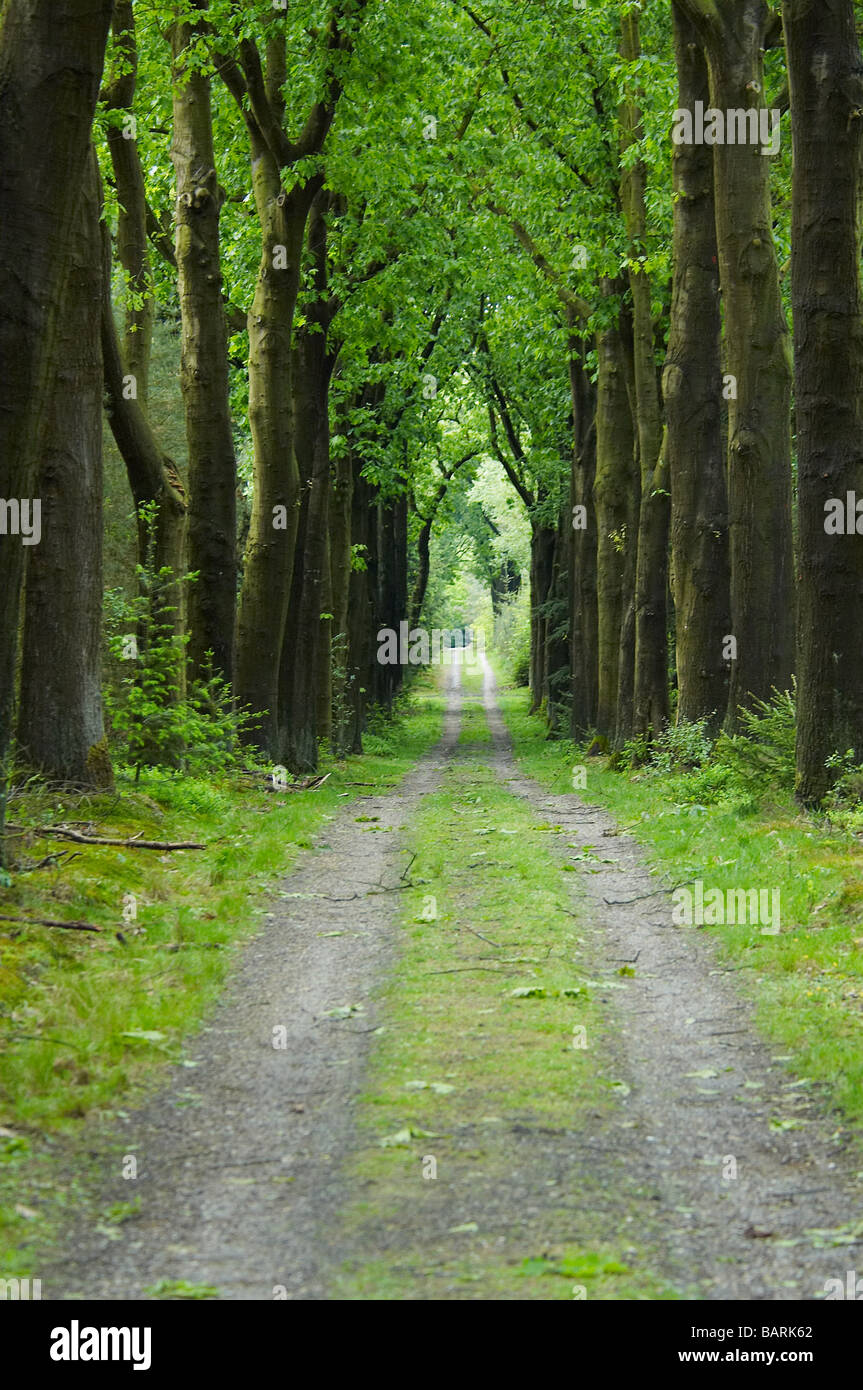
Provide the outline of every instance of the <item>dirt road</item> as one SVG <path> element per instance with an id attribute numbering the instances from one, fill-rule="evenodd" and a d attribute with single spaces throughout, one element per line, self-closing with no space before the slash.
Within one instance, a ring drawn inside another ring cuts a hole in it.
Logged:
<path id="1" fill-rule="evenodd" d="M 574 1122 L 551 1129 L 505 1113 L 485 1138 L 487 1162 L 471 1174 L 470 1211 L 482 1236 L 469 1285 L 415 1274 L 408 1297 L 481 1299 L 489 1296 L 482 1258 L 513 1259 L 577 1232 L 587 1207 L 611 1240 L 634 1232 L 671 1297 L 769 1299 L 824 1297 L 824 1282 L 853 1268 L 862 1243 L 846 1228 L 861 1216 L 861 1191 L 853 1159 L 835 1141 L 830 1117 L 761 1042 L 731 974 L 720 967 L 706 932 L 672 927 L 670 896 L 646 868 L 640 849 L 599 809 L 573 795 L 551 796 L 517 770 L 487 670 L 483 697 L 492 742 L 459 744 L 462 696 L 456 667 L 450 672 L 444 740 L 395 791 L 356 802 L 333 822 L 282 887 L 260 936 L 247 948 L 223 1002 L 157 1099 L 125 1120 L 101 1156 L 105 1178 L 68 1239 L 66 1256 L 45 1274 L 45 1297 L 146 1298 L 165 1280 L 215 1288 L 222 1299 L 323 1299 L 340 1296 L 333 1281 L 344 1263 L 398 1262 L 400 1249 L 424 1249 L 431 1269 L 441 1267 L 462 1209 L 468 1161 L 454 1163 L 429 1200 L 397 1209 L 389 1223 L 344 1223 L 343 1211 L 364 1196 L 346 1175 L 359 1140 L 356 1121 L 377 1026 L 387 1021 L 380 990 L 398 979 L 410 824 L 422 802 L 448 777 L 464 776 L 463 759 L 482 757 L 509 793 L 561 827 L 550 852 L 581 870 L 584 846 L 607 845 L 599 862 L 565 879 L 603 1009 L 617 1089 L 614 1107 L 588 1132 Z M 135 1197 L 141 1212 L 111 1235 L 94 1215 L 100 1207 Z M 138 1162 L 134 1182 L 121 1176 L 130 1155 Z"/>

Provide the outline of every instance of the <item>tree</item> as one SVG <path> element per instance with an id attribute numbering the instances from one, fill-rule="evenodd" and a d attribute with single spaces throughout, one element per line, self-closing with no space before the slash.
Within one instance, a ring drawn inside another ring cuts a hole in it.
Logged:
<path id="1" fill-rule="evenodd" d="M 794 604 L 792 559 L 790 414 L 791 348 L 782 301 L 771 206 L 769 163 L 759 144 L 721 142 L 713 146 L 717 239 L 726 339 L 726 372 L 730 379 L 727 465 L 729 510 L 731 611 L 737 653 L 731 664 L 727 726 L 736 726 L 738 708 L 790 685 L 794 656 Z M 679 0 L 704 47 L 708 60 L 711 106 L 722 112 L 764 110 L 764 51 L 779 40 L 776 17 L 764 0 Z"/>
<path id="2" fill-rule="evenodd" d="M 101 78 L 111 10 L 110 0 L 7 0 L 0 21 L 0 226 L 0 357 L 5 365 L 0 377 L 0 497 L 6 502 L 32 500 L 42 424 L 53 387 L 50 366 L 61 315 L 64 283 L 69 267 L 66 249 L 73 236 L 80 192 L 89 155 L 90 132 Z M 20 599 L 27 555 L 20 536 L 4 535 L 0 541 L 0 850 L 1 854 L 8 758 L 13 720 Z M 45 120 L 46 102 L 50 100 L 52 119 Z"/>
<path id="3" fill-rule="evenodd" d="M 863 287 L 861 283 L 860 204 L 863 169 L 863 68 L 852 0 L 785 0 L 784 13 L 794 145 L 792 271 L 800 538 L 799 585 L 797 791 L 804 804 L 818 803 L 829 786 L 828 755 L 850 751 L 856 763 L 863 760 L 863 558 L 856 511 L 852 528 L 830 526 L 831 498 L 845 517 L 848 495 L 863 497 Z"/>
<path id="4" fill-rule="evenodd" d="M 100 334 L 100 307 L 104 290 L 101 260 L 101 188 L 95 149 L 91 151 L 79 198 L 75 233 L 67 253 L 69 263 L 60 325 L 54 339 L 50 369 L 53 387 L 44 422 L 38 489 L 42 511 L 42 538 L 29 557 L 26 582 L 18 729 L 18 740 L 24 759 L 51 779 L 87 786 L 103 786 L 111 782 L 111 769 L 104 738 L 101 684 L 102 525 L 102 415 L 103 373 Z"/>
<path id="5" fill-rule="evenodd" d="M 188 568 L 198 576 L 188 593 L 188 660 L 191 677 L 198 678 L 211 668 L 229 682 L 233 675 L 237 586 L 236 524 L 236 463 L 230 411 L 226 324 L 222 290 L 219 223 L 223 192 L 217 176 L 211 110 L 211 84 L 203 42 L 207 32 L 207 0 L 193 0 L 194 21 L 178 21 L 172 28 L 173 137 L 171 154 L 176 176 L 176 259 L 182 330 L 181 382 L 184 399 L 189 460 L 188 483 Z"/>
<path id="6" fill-rule="evenodd" d="M 706 717 L 715 731 L 722 722 L 728 706 L 729 665 L 723 658 L 723 641 L 731 632 L 728 545 L 727 493 L 722 442 L 719 266 L 717 254 L 712 147 L 691 143 L 674 149 L 673 291 L 668 346 L 663 378 L 671 500 L 671 584 L 676 616 L 676 658 L 678 689 L 677 720 L 696 721 Z M 694 29 L 680 4 L 675 1 L 673 11 L 679 109 L 693 111 L 700 100 L 707 109 L 710 99 L 706 59 Z"/>
<path id="7" fill-rule="evenodd" d="M 235 55 L 229 35 L 220 44 L 216 67 L 242 114 L 249 140 L 253 188 L 260 231 L 260 264 L 249 320 L 249 418 L 254 444 L 254 492 L 238 620 L 236 691 L 241 703 L 263 713 L 261 744 L 276 758 L 283 752 L 278 714 L 279 680 L 297 533 L 300 483 L 294 441 L 292 339 L 307 221 L 312 204 L 324 181 L 319 161 L 343 89 L 345 56 L 351 52 L 356 24 L 361 20 L 366 0 L 341 0 L 331 8 L 323 34 L 323 85 L 296 140 L 286 133 L 287 42 L 278 17 L 270 18 L 264 61 L 253 37 L 240 36 Z"/>

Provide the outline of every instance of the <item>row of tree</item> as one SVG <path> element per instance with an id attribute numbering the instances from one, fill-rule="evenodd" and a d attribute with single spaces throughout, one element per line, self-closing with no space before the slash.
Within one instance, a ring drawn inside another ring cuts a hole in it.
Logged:
<path id="1" fill-rule="evenodd" d="M 91 784 L 110 776 L 101 702 L 102 407 L 128 474 L 141 572 L 169 577 L 149 590 L 150 622 L 188 638 L 178 688 L 218 673 L 259 720 L 253 736 L 266 755 L 299 771 L 314 767 L 320 738 L 357 748 L 370 703 L 390 705 L 403 673 L 376 660 L 378 629 L 421 620 L 433 530 L 446 515 L 473 516 L 498 597 L 518 587 L 497 526 L 468 499 L 477 468 L 496 459 L 530 520 L 531 688 L 552 729 L 647 741 L 672 717 L 734 726 L 739 708 L 799 681 L 799 794 L 816 802 L 828 787 L 827 755 L 850 748 L 863 761 L 863 547 L 824 525 L 825 505 L 863 491 L 863 325 L 859 269 L 863 80 L 852 0 L 672 0 L 628 0 L 617 6 L 552 0 L 412 3 L 408 0 L 252 0 L 2 0 L 0 41 L 0 499 L 41 499 L 42 540 L 0 535 L 0 758 L 5 786 L 14 732 L 24 758 L 56 778 Z M 148 404 L 156 315 L 177 325 L 187 450 L 179 463 L 167 455 Z M 785 139 L 774 159 L 760 143 L 673 143 L 673 112 L 779 112 Z M 792 387 L 796 406 L 796 476 L 792 456 Z"/>

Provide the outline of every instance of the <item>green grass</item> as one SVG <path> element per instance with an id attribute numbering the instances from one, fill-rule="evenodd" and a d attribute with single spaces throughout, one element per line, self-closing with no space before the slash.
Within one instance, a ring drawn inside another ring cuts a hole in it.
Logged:
<path id="1" fill-rule="evenodd" d="M 448 765 L 440 790 L 426 797 L 410 832 L 414 889 L 406 893 L 402 953 L 385 997 L 385 1025 L 376 1040 L 369 1081 L 358 1115 L 364 1145 L 349 1173 L 349 1189 L 364 1194 L 348 1204 L 344 1219 L 346 1259 L 333 1296 L 374 1300 L 440 1296 L 491 1299 L 572 1299 L 577 1284 L 592 1298 L 630 1299 L 674 1296 L 654 1274 L 639 1243 L 642 1225 L 633 1217 L 625 1237 L 592 1220 L 581 1174 L 577 1216 L 564 1208 L 569 1188 L 549 1180 L 545 1210 L 525 1224 L 511 1206 L 512 1129 L 535 1131 L 529 1163 L 542 1190 L 543 1133 L 594 1128 L 618 1103 L 604 1048 L 605 1022 L 579 959 L 581 938 L 569 904 L 569 882 L 549 848 L 549 830 L 524 802 L 508 793 L 482 760 L 465 754 Z M 423 1178 L 423 1162 L 433 1156 L 439 1179 L 457 1193 L 465 1214 L 442 1231 L 422 1221 L 423 1201 L 434 1201 L 436 1181 Z M 582 1245 L 568 1240 L 575 1219 Z M 578 1030 L 587 1047 L 574 1045 Z"/>
<path id="2" fill-rule="evenodd" d="M 137 783 L 120 779 L 116 794 L 64 799 L 36 789 L 13 797 L 8 819 L 26 831 L 10 842 L 18 862 L 10 887 L 0 890 L 0 912 L 12 916 L 87 921 L 101 928 L 100 934 L 0 923 L 0 1273 L 27 1272 L 29 1238 L 41 1239 L 67 1206 L 74 1206 L 75 1177 L 54 1160 L 52 1135 L 64 1132 L 72 1142 L 94 1121 L 107 1119 L 158 1083 L 167 1064 L 182 1059 L 183 1041 L 198 1028 L 219 995 L 237 947 L 261 929 L 267 893 L 314 837 L 361 789 L 392 787 L 440 735 L 442 702 L 422 681 L 413 688 L 410 714 L 369 736 L 370 752 L 341 763 L 324 762 L 330 777 L 317 791 L 278 794 L 267 792 L 265 780 L 228 776 L 206 781 L 149 772 Z M 99 835 L 205 843 L 205 850 L 170 852 L 79 846 L 37 833 L 50 823 L 90 823 Z M 39 861 L 64 849 L 75 856 L 38 869 Z"/>
<path id="3" fill-rule="evenodd" d="M 526 692 L 504 688 L 499 697 L 520 765 L 534 778 L 556 792 L 573 790 L 573 766 L 587 767 L 586 788 L 577 792 L 584 800 L 600 803 L 644 846 L 651 864 L 670 873 L 675 884 L 700 877 L 706 886 L 721 888 L 778 888 L 781 893 L 781 933 L 777 936 L 762 936 L 759 926 L 733 925 L 704 927 L 718 938 L 724 959 L 740 971 L 739 983 L 755 1000 L 759 1025 L 767 1039 L 805 1081 L 825 1087 L 830 1098 L 857 1124 L 863 1119 L 863 848 L 857 838 L 800 812 L 788 795 L 766 788 L 762 808 L 711 767 L 688 774 L 624 773 L 609 770 L 605 757 L 588 757 L 571 743 L 547 741 L 542 721 L 526 714 Z"/>

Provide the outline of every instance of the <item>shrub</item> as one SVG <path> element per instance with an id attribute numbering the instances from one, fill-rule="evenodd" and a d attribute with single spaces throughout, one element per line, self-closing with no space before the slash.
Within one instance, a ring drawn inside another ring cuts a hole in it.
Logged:
<path id="1" fill-rule="evenodd" d="M 793 793 L 796 773 L 796 688 L 791 691 L 780 692 L 775 690 L 771 701 L 756 701 L 752 710 L 740 710 L 741 731 L 733 735 L 721 734 L 714 751 L 714 759 L 717 764 L 730 768 L 736 779 L 745 787 L 753 792 L 762 790 L 768 785 Z"/>
<path id="2" fill-rule="evenodd" d="M 709 760 L 713 746 L 713 741 L 708 731 L 707 719 L 692 722 L 683 720 L 675 725 L 668 725 L 653 743 L 651 750 L 651 764 L 661 771 L 669 773 L 682 770 L 686 771 L 700 767 Z"/>
<path id="3" fill-rule="evenodd" d="M 107 594 L 105 627 L 109 648 L 123 672 L 115 686 L 106 690 L 105 703 L 117 760 L 135 769 L 137 782 L 142 767 L 167 767 L 178 771 L 198 773 L 229 767 L 240 761 L 242 734 L 258 722 L 259 716 L 235 707 L 228 684 L 212 670 L 190 685 L 183 699 L 179 694 L 188 635 L 177 635 L 172 628 L 175 609 L 163 601 L 176 585 L 171 570 L 138 566 L 140 592 L 130 601 L 117 590 Z"/>

